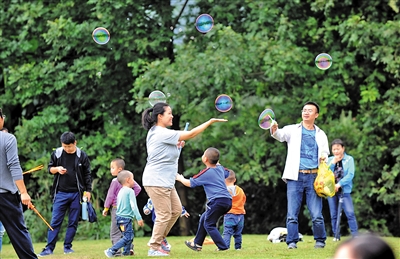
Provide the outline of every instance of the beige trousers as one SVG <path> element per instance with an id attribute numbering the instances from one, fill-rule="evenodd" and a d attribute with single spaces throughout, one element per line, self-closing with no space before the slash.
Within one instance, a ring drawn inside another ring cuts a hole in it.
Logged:
<path id="1" fill-rule="evenodd" d="M 150 241 L 150 246 L 152 250 L 156 250 L 160 249 L 161 243 L 163 239 L 167 236 L 169 232 L 180 216 L 182 211 L 182 205 L 176 189 L 166 188 L 163 187 L 145 186 L 145 189 L 148 195 L 151 199 L 153 204 L 156 216 Z"/>

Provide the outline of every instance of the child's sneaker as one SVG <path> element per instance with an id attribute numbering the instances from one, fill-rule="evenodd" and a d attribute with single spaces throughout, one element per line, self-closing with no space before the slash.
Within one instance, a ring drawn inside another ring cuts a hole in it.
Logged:
<path id="1" fill-rule="evenodd" d="M 164 251 L 169 252 L 170 252 L 171 248 L 171 245 L 167 242 L 166 238 L 164 238 L 161 243 L 161 246 Z"/>
<path id="2" fill-rule="evenodd" d="M 37 254 L 38 257 L 42 257 L 47 256 L 53 254 L 53 251 L 49 248 L 44 248 L 41 253 Z"/>
<path id="3" fill-rule="evenodd" d="M 75 251 L 70 248 L 64 248 L 64 254 L 68 254 L 75 253 L 73 252 Z"/>
<path id="4" fill-rule="evenodd" d="M 108 258 L 115 257 L 114 253 L 110 250 L 112 249 L 108 249 L 104 250 L 104 253 Z"/>
<path id="5" fill-rule="evenodd" d="M 169 254 L 162 250 L 163 249 L 155 250 L 150 249 L 149 251 L 148 249 L 148 256 L 169 256 Z"/>

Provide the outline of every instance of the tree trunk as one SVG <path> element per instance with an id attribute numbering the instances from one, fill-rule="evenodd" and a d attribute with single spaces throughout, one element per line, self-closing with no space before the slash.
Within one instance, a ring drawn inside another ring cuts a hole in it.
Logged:
<path id="1" fill-rule="evenodd" d="M 190 219 L 189 221 L 186 217 L 182 217 L 179 219 L 180 235 L 183 236 L 189 236 L 190 234 Z M 186 207 L 187 203 L 187 187 L 182 184 L 178 182 L 175 185 L 180 198 L 182 203 L 182 205 Z M 183 153 L 184 148 L 183 147 L 181 155 L 178 162 L 178 173 L 181 174 L 184 172 Z"/>

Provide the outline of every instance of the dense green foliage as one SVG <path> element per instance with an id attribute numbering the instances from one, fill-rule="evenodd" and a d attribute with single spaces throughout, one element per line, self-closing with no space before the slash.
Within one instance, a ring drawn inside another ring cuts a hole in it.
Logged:
<path id="1" fill-rule="evenodd" d="M 329 139 L 342 138 L 347 144 L 347 152 L 355 157 L 357 167 L 353 198 L 360 227 L 390 235 L 400 236 L 400 116 L 400 60 L 399 56 L 400 16 L 395 1 L 345 1 L 323 0 L 315 1 L 251 0 L 190 1 L 181 17 L 177 19 L 184 2 L 174 7 L 168 1 L 130 0 L 120 1 L 37 1 L 33 2 L 4 0 L 0 4 L 0 105 L 7 116 L 6 125 L 18 139 L 20 159 L 24 170 L 48 162 L 52 149 L 58 146 L 61 133 L 69 129 L 77 134 L 79 146 L 88 153 L 92 163 L 95 205 L 100 212 L 111 178 L 108 167 L 112 157 L 123 157 L 127 163 L 126 168 L 134 172 L 136 180 L 141 184 L 141 174 L 146 160 L 145 137 L 147 132 L 141 127 L 141 112 L 149 106 L 146 98 L 151 91 L 158 89 L 166 93 L 175 115 L 173 128 L 182 129 L 186 121 L 193 127 L 213 117 L 229 118 L 229 123 L 213 125 L 198 137 L 187 142 L 181 156 L 180 171 L 189 177 L 203 168 L 200 157 L 205 147 L 214 146 L 222 151 L 221 163 L 237 172 L 238 183 L 248 195 L 246 233 L 268 233 L 273 227 L 285 225 L 286 205 L 286 188 L 281 178 L 286 154 L 286 145 L 273 139 L 257 125 L 258 114 L 267 107 L 273 108 L 280 126 L 300 122 L 302 103 L 308 100 L 316 100 L 322 108 L 317 123 L 327 134 Z M 190 223 L 182 222 L 172 230 L 174 235 L 194 233 L 199 215 L 203 210 L 204 194 L 202 189 L 188 190 L 177 184 L 182 201 L 192 215 Z M 26 183 L 37 207 L 49 220 L 51 205 L 48 191 L 53 177 L 42 171 L 26 176 Z M 196 31 L 193 24 L 199 13 L 209 13 L 214 19 L 215 25 L 211 32 L 204 35 Z M 224 114 L 217 112 L 214 106 L 216 95 L 229 94 L 234 102 L 234 109 Z M 97 45 L 91 38 L 91 32 L 97 27 L 106 27 L 111 33 L 111 41 L 105 45 Z M 85 234 L 95 238 L 108 238 L 108 218 L 100 217 L 99 230 L 92 225 Z M 333 56 L 333 66 L 324 72 L 314 66 L 314 57 L 323 51 Z M 38 219 L 30 216 L 27 220 L 35 241 L 44 241 L 46 236 L 45 225 L 34 224 Z M 299 225 L 301 233 L 312 233 L 306 210 Z M 139 207 L 145 204 L 147 196 L 144 190 L 138 197 Z M 329 230 L 329 216 L 325 207 L 326 225 Z"/>

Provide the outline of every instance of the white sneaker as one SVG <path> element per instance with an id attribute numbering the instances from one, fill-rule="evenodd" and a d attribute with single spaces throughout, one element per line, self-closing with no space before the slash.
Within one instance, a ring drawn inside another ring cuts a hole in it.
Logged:
<path id="1" fill-rule="evenodd" d="M 151 249 L 149 250 L 148 251 L 148 256 L 169 256 L 169 254 L 164 252 L 162 249 L 157 250 L 153 250 Z"/>
<path id="2" fill-rule="evenodd" d="M 337 242 L 341 240 L 340 239 L 334 238 L 333 237 L 333 242 Z"/>

